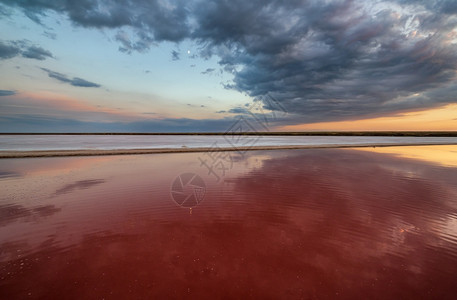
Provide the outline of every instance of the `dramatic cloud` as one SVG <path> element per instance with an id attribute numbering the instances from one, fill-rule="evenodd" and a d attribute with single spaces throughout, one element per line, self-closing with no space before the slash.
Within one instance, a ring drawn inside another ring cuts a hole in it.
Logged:
<path id="1" fill-rule="evenodd" d="M 0 90 L 0 96 L 8 96 L 15 95 L 16 93 L 15 91 L 7 90 Z"/>
<path id="2" fill-rule="evenodd" d="M 105 0 L 83 1 L 25 1 L 0 0 L 7 5 L 23 9 L 26 15 L 38 22 L 49 9 L 66 15 L 74 24 L 88 28 L 110 28 L 116 30 L 120 50 L 127 53 L 147 51 L 151 45 L 165 41 L 178 42 L 188 40 L 198 45 L 200 58 L 219 57 L 219 63 L 224 70 L 233 74 L 233 82 L 224 86 L 263 100 L 267 94 L 273 95 L 287 110 L 294 113 L 294 122 L 311 122 L 362 118 L 418 109 L 424 109 L 456 102 L 457 40 L 457 2 L 452 0 L 403 0 L 379 1 L 345 0 L 323 1 L 303 0 L 281 1 L 277 0 L 187 1 L 115 1 Z M 17 55 L 17 49 L 10 45 L 0 45 L 0 57 L 5 58 Z M 264 101 L 266 107 L 275 110 L 268 102 Z"/>
<path id="3" fill-rule="evenodd" d="M 59 81 L 70 84 L 77 87 L 100 87 L 100 85 L 77 77 L 75 77 L 71 79 L 69 78 L 65 75 L 64 74 L 52 71 L 46 68 L 40 68 L 47 73 L 49 77 L 56 79 Z"/>
<path id="4" fill-rule="evenodd" d="M 178 42 L 189 36 L 188 23 L 189 17 L 185 1 L 151 1 L 147 0 L 131 1 L 114 1 L 110 0 L 90 1 L 57 0 L 53 1 L 42 1 L 26 0 L 22 1 L 10 0 L 1 0 L 4 4 L 15 7 L 20 7 L 29 18 L 38 23 L 41 23 L 40 19 L 46 15 L 45 12 L 51 10 L 68 15 L 69 19 L 79 26 L 90 28 L 121 28 L 125 26 L 129 26 L 137 30 L 137 41 L 133 43 L 137 46 L 135 50 L 140 50 L 141 45 L 148 48 L 153 41 L 169 41 Z"/>
<path id="5" fill-rule="evenodd" d="M 455 19 L 445 15 L 438 17 L 431 11 L 415 13 L 413 8 L 405 6 L 402 12 L 386 5 L 382 7 L 366 7 L 362 2 L 352 1 L 315 2 L 307 1 L 297 5 L 272 2 L 266 5 L 252 1 L 247 4 L 243 2 L 200 6 L 198 27 L 194 32 L 195 38 L 211 43 L 206 49 L 207 53 L 220 56 L 220 64 L 234 69 L 234 82 L 230 87 L 262 99 L 268 93 L 273 95 L 290 111 L 301 115 L 296 122 L 352 118 L 418 108 L 425 108 L 457 100 L 448 93 L 438 98 L 430 96 L 438 89 L 455 89 L 454 79 L 457 63 L 457 49 L 454 35 L 452 39 L 448 36 L 457 23 Z"/>
<path id="6" fill-rule="evenodd" d="M 0 59 L 9 59 L 22 54 L 23 57 L 32 59 L 43 60 L 47 58 L 54 58 L 51 52 L 42 48 L 38 46 L 32 45 L 28 41 L 24 40 L 19 40 L 17 41 L 10 41 L 6 43 L 0 41 Z"/>

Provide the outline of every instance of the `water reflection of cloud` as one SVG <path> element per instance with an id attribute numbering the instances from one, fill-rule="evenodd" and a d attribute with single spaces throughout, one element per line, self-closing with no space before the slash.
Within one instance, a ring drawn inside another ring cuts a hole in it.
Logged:
<path id="1" fill-rule="evenodd" d="M 75 190 L 76 189 L 87 189 L 93 186 L 101 184 L 105 182 L 105 180 L 103 179 L 88 179 L 84 180 L 80 180 L 73 183 L 67 184 L 61 188 L 58 189 L 55 193 L 55 195 L 59 195 L 69 193 Z"/>
<path id="2" fill-rule="evenodd" d="M 50 216 L 62 210 L 54 205 L 42 205 L 31 207 L 26 207 L 21 205 L 15 204 L 4 204 L 0 206 L 0 226 L 5 226 L 12 222 L 18 221 L 20 219 L 27 222 L 33 221 L 37 221 L 37 218 Z"/>
<path id="3" fill-rule="evenodd" d="M 341 149 L 284 151 L 254 151 L 235 163 L 234 170 L 223 184 L 207 181 L 208 193 L 205 200 L 190 215 L 175 205 L 169 196 L 170 183 L 181 170 L 198 169 L 198 154 L 123 157 L 93 169 L 78 170 L 63 181 L 67 192 L 59 195 L 58 201 L 65 204 L 61 213 L 46 219 L 47 225 L 27 232 L 25 241 L 12 237 L 7 250 L 13 253 L 14 247 L 28 250 L 25 264 L 30 272 L 17 273 L 13 279 L 22 285 L 9 286 L 11 293 L 23 290 L 51 290 L 57 295 L 67 293 L 66 283 L 85 282 L 72 290 L 80 295 L 90 291 L 94 297 L 102 296 L 108 288 L 118 295 L 127 296 L 130 291 L 137 295 L 169 295 L 171 290 L 177 298 L 190 294 L 197 297 L 222 296 L 249 296 L 249 291 L 258 296 L 284 296 L 308 298 L 318 295 L 355 297 L 412 298 L 432 289 L 448 296 L 454 288 L 453 276 L 457 270 L 456 242 L 449 238 L 455 234 L 455 203 L 457 175 L 455 168 L 439 168 L 420 160 L 411 160 L 384 154 Z M 104 184 L 92 189 L 79 189 L 90 183 L 91 178 L 109 178 Z M 4 269 L 13 272 L 17 272 L 22 260 L 16 258 Z M 26 220 L 28 212 L 19 209 L 16 220 Z M 31 243 L 33 230 L 41 234 L 39 243 Z M 68 236 L 75 237 L 71 243 L 63 243 Z M 44 259 L 47 263 L 29 263 Z"/>
<path id="4" fill-rule="evenodd" d="M 0 180 L 2 179 L 13 178 L 21 176 L 22 175 L 18 172 L 1 171 L 0 172 Z"/>
<path id="5" fill-rule="evenodd" d="M 333 267 L 337 266 L 339 260 L 355 265 L 364 261 L 368 264 L 373 258 L 390 260 L 390 256 L 399 256 L 407 259 L 408 254 L 415 258 L 409 267 L 416 271 L 432 268 L 422 247 L 429 247 L 433 249 L 452 249 L 455 245 L 441 242 L 436 232 L 442 219 L 451 211 L 455 211 L 454 199 L 456 190 L 457 174 L 454 169 L 437 170 L 422 163 L 373 154 L 358 155 L 352 151 L 325 151 L 303 151 L 303 155 L 266 161 L 261 172 L 254 172 L 238 179 L 234 188 L 240 195 L 249 195 L 249 202 L 262 203 L 258 207 L 264 210 L 258 215 L 258 222 L 270 226 L 275 226 L 274 222 L 265 222 L 265 218 L 272 218 L 281 224 L 280 228 L 288 233 L 301 231 L 314 251 L 316 247 L 322 249 L 329 248 L 325 238 L 329 233 L 332 241 L 338 248 Z M 282 205 L 275 205 L 279 198 Z M 416 176 L 411 181 L 411 172 Z M 392 176 L 394 168 L 396 176 Z"/>

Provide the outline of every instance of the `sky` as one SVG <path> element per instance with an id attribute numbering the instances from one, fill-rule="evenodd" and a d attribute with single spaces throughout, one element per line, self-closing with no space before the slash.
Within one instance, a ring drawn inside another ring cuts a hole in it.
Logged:
<path id="1" fill-rule="evenodd" d="M 221 1 L 117 0 L 0 0 L 0 132 L 195 132 L 353 130 L 457 130 L 457 0 L 393 0 L 389 1 L 333 0 L 246 1 L 242 0 Z"/>

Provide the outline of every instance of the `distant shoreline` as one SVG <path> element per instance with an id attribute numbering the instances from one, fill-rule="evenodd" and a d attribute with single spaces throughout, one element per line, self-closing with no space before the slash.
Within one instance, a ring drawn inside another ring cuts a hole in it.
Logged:
<path id="1" fill-rule="evenodd" d="M 134 133 L 110 132 L 100 133 L 96 132 L 92 133 L 10 133 L 0 133 L 0 135 L 207 135 L 211 136 L 218 135 L 254 135 L 277 136 L 398 136 L 405 137 L 409 136 L 414 137 L 457 137 L 457 131 L 313 131 L 309 132 L 232 132 L 182 132 L 164 133 L 160 132 L 140 133 Z"/>
<path id="2" fill-rule="evenodd" d="M 126 149 L 104 150 L 42 150 L 20 151 L 0 151 L 0 159 L 15 158 L 27 158 L 50 157 L 90 156 L 113 155 L 128 155 L 151 154 L 180 153 L 202 152 L 239 151 L 243 152 L 248 151 L 271 150 L 287 150 L 310 149 L 347 148 L 387 147 L 408 146 L 422 146 L 457 145 L 457 144 L 417 143 L 404 143 L 400 144 L 350 144 L 328 145 L 304 145 L 264 146 L 242 147 L 227 147 L 214 149 L 210 147 L 188 148 L 164 148 L 142 149 Z"/>

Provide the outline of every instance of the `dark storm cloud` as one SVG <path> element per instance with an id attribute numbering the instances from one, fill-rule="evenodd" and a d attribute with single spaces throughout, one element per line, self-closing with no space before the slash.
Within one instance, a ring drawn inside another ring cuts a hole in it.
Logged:
<path id="1" fill-rule="evenodd" d="M 49 77 L 56 79 L 59 81 L 70 84 L 77 87 L 100 87 L 101 85 L 76 77 L 75 77 L 71 79 L 67 77 L 68 76 L 61 73 L 60 73 L 52 71 L 46 68 L 40 68 L 47 73 Z"/>
<path id="2" fill-rule="evenodd" d="M 457 46 L 450 43 L 447 35 L 456 24 L 455 20 L 445 15 L 436 16 L 436 12 L 428 11 L 418 14 L 399 14 L 387 6 L 375 13 L 370 13 L 362 2 L 352 1 L 305 1 L 284 3 L 276 2 L 267 3 L 252 1 L 245 3 L 235 1 L 229 4 L 225 2 L 200 7 L 197 14 L 200 21 L 194 35 L 198 40 L 210 43 L 206 50 L 209 55 L 217 55 L 221 58 L 220 64 L 230 68 L 240 66 L 234 73 L 234 81 L 229 87 L 261 99 L 268 93 L 274 95 L 290 112 L 300 115 L 296 117 L 296 122 L 312 122 L 326 120 L 353 119 L 366 116 L 389 114 L 398 111 L 430 107 L 456 101 L 450 97 L 433 98 L 429 94 L 452 84 L 457 65 Z"/>
<path id="3" fill-rule="evenodd" d="M 12 41 L 4 42 L 0 41 L 0 59 L 8 59 L 12 58 L 21 54 L 23 57 L 32 59 L 43 60 L 47 58 L 54 58 L 51 52 L 40 47 L 39 46 L 31 45 L 29 41 L 25 40 L 18 40 L 16 41 Z"/>
<path id="4" fill-rule="evenodd" d="M 223 70 L 233 74 L 233 82 L 224 86 L 247 94 L 254 98 L 263 99 L 268 94 L 273 95 L 293 116 L 295 122 L 310 122 L 361 118 L 417 109 L 424 109 L 457 102 L 454 97 L 457 84 L 454 78 L 457 70 L 457 34 L 454 30 L 457 26 L 457 2 L 452 0 L 395 0 L 378 2 L 350 0 L 318 1 L 295 0 L 287 1 L 272 0 L 192 1 L 112 1 L 108 0 L 88 1 L 64 1 L 0 0 L 7 5 L 21 8 L 29 15 L 43 17 L 48 9 L 66 14 L 74 24 L 85 27 L 100 28 L 112 28 L 118 30 L 116 37 L 122 52 L 147 51 L 152 44 L 164 41 L 180 42 L 186 39 L 199 45 L 199 56 L 206 59 L 216 55 Z M 266 107 L 275 110 L 267 101 L 263 101 Z M 4 53 L 11 53 L 15 49 L 5 49 Z"/>
<path id="5" fill-rule="evenodd" d="M 443 15 L 438 19 L 430 11 L 418 16 L 399 16 L 387 9 L 371 14 L 366 13 L 363 8 L 354 1 L 314 2 L 309 1 L 296 5 L 279 5 L 277 1 L 265 6 L 255 2 L 230 4 L 208 5 L 198 10 L 202 21 L 194 32 L 196 38 L 212 43 L 206 49 L 210 54 L 219 55 L 221 64 L 229 67 L 239 65 L 240 69 L 234 72 L 234 83 L 227 86 L 261 99 L 268 93 L 273 94 L 288 110 L 302 115 L 301 121 L 314 121 L 351 118 L 417 108 L 426 108 L 442 103 L 452 102 L 456 99 L 431 98 L 427 94 L 452 82 L 457 65 L 456 46 L 448 43 L 444 28 L 455 28 L 455 22 Z M 424 37 L 408 37 L 404 29 L 411 18 L 418 18 L 417 32 L 423 31 Z M 417 92 L 425 94 L 414 97 Z"/>
<path id="6" fill-rule="evenodd" d="M 90 28 L 119 28 L 126 26 L 136 29 L 138 41 L 132 42 L 137 45 L 139 51 L 141 44 L 147 50 L 153 41 L 180 41 L 189 36 L 188 25 L 188 12 L 184 1 L 175 1 L 174 2 L 141 0 L 137 1 L 119 0 L 121 1 L 105 0 L 93 1 L 85 0 L 81 1 L 67 0 L 51 0 L 47 1 L 35 0 L 0 0 L 5 4 L 14 7 L 18 7 L 22 9 L 27 16 L 37 23 L 41 23 L 40 19 L 46 15 L 46 11 L 50 10 L 66 14 L 73 23 L 80 26 Z"/>

